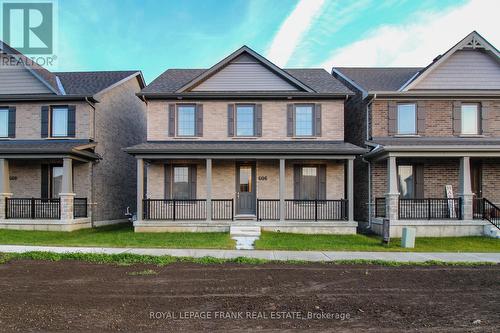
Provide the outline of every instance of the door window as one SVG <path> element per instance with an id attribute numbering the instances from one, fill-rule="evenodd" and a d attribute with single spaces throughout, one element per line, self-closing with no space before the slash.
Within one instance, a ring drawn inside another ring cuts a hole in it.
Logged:
<path id="1" fill-rule="evenodd" d="M 415 180 L 413 166 L 411 165 L 399 165 L 398 168 L 399 183 L 399 187 L 400 197 L 405 199 L 414 198 L 415 188 Z"/>
<path id="2" fill-rule="evenodd" d="M 239 179 L 239 191 L 242 192 L 252 192 L 252 181 L 253 183 L 252 176 L 252 167 L 250 166 L 240 166 Z"/>

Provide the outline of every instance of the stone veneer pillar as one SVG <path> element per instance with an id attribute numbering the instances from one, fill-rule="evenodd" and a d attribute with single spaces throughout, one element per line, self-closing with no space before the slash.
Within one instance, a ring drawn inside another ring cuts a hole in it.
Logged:
<path id="1" fill-rule="evenodd" d="M 63 168 L 62 187 L 62 191 L 59 195 L 60 201 L 60 220 L 74 220 L 74 211 L 73 213 L 74 205 L 74 200 L 75 194 L 73 188 L 73 174 L 72 158 L 63 158 Z"/>
<path id="2" fill-rule="evenodd" d="M 6 219 L 6 198 L 12 197 L 12 193 L 10 191 L 9 169 L 9 165 L 8 160 L 4 159 L 0 159 L 0 219 Z"/>
<path id="3" fill-rule="evenodd" d="M 462 199 L 462 207 L 461 209 L 462 219 L 467 220 L 473 219 L 473 195 L 471 187 L 470 161 L 470 157 L 465 156 L 460 159 L 459 180 L 459 195 Z"/>
<path id="4" fill-rule="evenodd" d="M 385 195 L 386 205 L 386 217 L 390 220 L 397 220 L 399 217 L 399 209 L 398 205 L 399 201 L 399 194 L 397 182 L 397 172 L 396 157 L 390 155 L 387 160 L 387 179 L 388 191 Z"/>

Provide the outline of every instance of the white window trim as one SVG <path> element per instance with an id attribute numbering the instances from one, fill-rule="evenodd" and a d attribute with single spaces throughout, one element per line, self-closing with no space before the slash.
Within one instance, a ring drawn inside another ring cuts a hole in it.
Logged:
<path id="1" fill-rule="evenodd" d="M 178 138 L 196 138 L 198 137 L 197 132 L 197 109 L 196 104 L 178 104 L 176 105 L 175 124 L 175 137 Z M 183 108 L 181 107 L 193 107 L 194 109 L 194 134 L 192 135 L 183 135 L 179 134 L 179 122 L 180 118 L 179 115 L 179 108 Z"/>
<path id="2" fill-rule="evenodd" d="M 0 138 L 9 138 L 9 117 L 10 115 L 9 108 L 0 108 L 0 112 L 3 113 L 4 111 L 7 115 L 6 128 L 7 129 L 6 134 L 5 136 L 0 136 Z"/>
<path id="3" fill-rule="evenodd" d="M 418 126 L 417 105 L 416 103 L 408 102 L 401 102 L 403 103 L 398 103 L 396 109 L 396 118 L 397 122 L 396 125 L 396 136 L 417 136 L 418 131 L 417 124 Z M 399 107 L 405 105 L 413 105 L 414 107 L 414 129 L 413 133 L 401 133 L 400 130 L 400 124 Z"/>
<path id="4" fill-rule="evenodd" d="M 236 104 L 234 108 L 234 132 L 235 138 L 255 138 L 256 136 L 256 109 L 255 104 Z M 246 135 L 239 135 L 238 132 L 238 107 L 252 107 L 253 111 L 253 126 L 252 124 L 253 129 L 253 133 L 250 135 L 244 134 Z"/>
<path id="5" fill-rule="evenodd" d="M 301 138 L 299 139 L 306 138 L 316 138 L 315 118 L 315 114 L 314 110 L 315 106 L 316 105 L 308 103 L 302 104 L 298 103 L 300 104 L 294 104 L 293 117 L 293 138 Z M 298 135 L 296 132 L 296 115 L 297 107 L 311 107 L 311 135 Z"/>

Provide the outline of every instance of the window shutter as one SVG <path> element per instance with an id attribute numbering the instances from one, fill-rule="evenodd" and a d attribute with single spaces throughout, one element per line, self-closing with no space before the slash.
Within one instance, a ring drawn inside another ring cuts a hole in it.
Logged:
<path id="1" fill-rule="evenodd" d="M 255 136 L 260 137 L 262 136 L 262 104 L 256 104 L 255 107 Z"/>
<path id="2" fill-rule="evenodd" d="M 479 134 L 488 135 L 490 134 L 490 122 L 491 112 L 491 107 L 490 102 L 483 102 L 479 104 L 479 109 L 481 120 L 480 126 L 481 126 Z"/>
<path id="3" fill-rule="evenodd" d="M 234 104 L 228 104 L 227 126 L 227 128 L 229 137 L 233 137 L 234 135 Z"/>
<path id="4" fill-rule="evenodd" d="M 294 199 L 296 200 L 300 199 L 301 195 L 300 189 L 301 167 L 300 165 L 294 165 L 294 180 L 293 178 L 294 186 Z"/>
<path id="5" fill-rule="evenodd" d="M 461 102 L 459 101 L 454 101 L 453 104 L 453 134 L 456 135 L 460 135 L 461 133 Z"/>
<path id="6" fill-rule="evenodd" d="M 169 104 L 168 107 L 168 136 L 170 137 L 174 137 L 175 135 L 175 121 L 176 105 L 174 104 Z"/>
<path id="7" fill-rule="evenodd" d="M 201 104 L 197 104 L 196 109 L 196 134 L 198 137 L 202 137 L 203 135 L 203 105 Z"/>
<path id="8" fill-rule="evenodd" d="M 75 105 L 69 105 L 68 108 L 68 123 L 67 132 L 69 137 L 75 137 L 76 132 L 75 134 L 76 124 L 75 126 L 76 120 L 75 122 L 76 114 L 75 115 L 76 107 Z"/>
<path id="9" fill-rule="evenodd" d="M 425 134 L 425 126 L 426 114 L 425 103 L 421 101 L 420 101 L 418 102 L 417 103 L 417 134 L 421 135 Z"/>
<path id="10" fill-rule="evenodd" d="M 41 109 L 41 137 L 43 138 L 47 138 L 48 136 L 48 127 L 49 110 L 49 106 L 42 106 Z"/>
<path id="11" fill-rule="evenodd" d="M 321 136 L 321 129 L 322 125 L 321 123 L 322 117 L 321 104 L 315 104 L 314 115 L 314 123 L 315 135 L 317 136 Z"/>
<path id="12" fill-rule="evenodd" d="M 388 104 L 388 133 L 389 135 L 393 135 L 397 134 L 397 103 L 394 101 L 389 101 Z"/>
<path id="13" fill-rule="evenodd" d="M 317 198 L 320 200 L 325 200 L 326 198 L 326 165 L 322 165 L 318 166 L 318 193 Z"/>
<path id="14" fill-rule="evenodd" d="M 41 198 L 49 198 L 49 166 L 46 164 L 42 164 L 41 167 Z"/>
<path id="15" fill-rule="evenodd" d="M 287 135 L 288 137 L 292 137 L 294 134 L 294 130 L 293 126 L 294 120 L 293 122 L 294 117 L 293 116 L 294 108 L 293 104 L 287 104 Z"/>
<path id="16" fill-rule="evenodd" d="M 190 176 L 189 174 L 190 188 L 190 198 L 192 199 L 196 199 L 197 197 L 196 191 L 197 183 L 197 165 L 193 165 L 189 167 Z"/>
<path id="17" fill-rule="evenodd" d="M 424 165 L 420 164 L 416 164 L 418 165 L 414 165 L 415 181 L 415 198 L 419 199 L 424 198 Z"/>
<path id="18" fill-rule="evenodd" d="M 166 199 L 170 199 L 172 198 L 171 191 L 171 179 L 172 179 L 171 175 L 172 169 L 170 164 L 164 164 L 164 182 L 165 186 L 164 193 L 164 198 Z"/>
<path id="19" fill-rule="evenodd" d="M 16 124 L 16 107 L 9 107 L 8 120 L 8 137 L 11 138 L 15 138 Z"/>

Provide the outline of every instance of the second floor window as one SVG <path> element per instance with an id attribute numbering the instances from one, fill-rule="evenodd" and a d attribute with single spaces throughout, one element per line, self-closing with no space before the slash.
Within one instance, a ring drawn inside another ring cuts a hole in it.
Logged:
<path id="1" fill-rule="evenodd" d="M 183 106 L 178 106 L 178 110 L 177 135 L 180 136 L 195 136 L 196 130 L 196 109 L 194 105 L 181 105 Z"/>
<path id="2" fill-rule="evenodd" d="M 398 104 L 397 109 L 397 133 L 400 134 L 407 135 L 416 134 L 416 104 L 410 103 L 406 103 L 404 104 Z"/>
<path id="3" fill-rule="evenodd" d="M 470 135 L 476 135 L 480 133 L 479 126 L 479 105 L 476 103 L 472 103 L 468 104 L 461 104 L 461 134 Z"/>
<path id="4" fill-rule="evenodd" d="M 9 136 L 9 130 L 8 132 L 9 122 L 9 109 L 7 108 L 4 108 L 0 109 L 0 137 L 5 138 Z"/>
<path id="5" fill-rule="evenodd" d="M 313 105 L 306 105 L 302 106 L 295 106 L 295 136 L 312 136 L 313 134 L 314 123 L 313 110 Z"/>
<path id="6" fill-rule="evenodd" d="M 51 111 L 50 125 L 50 133 L 52 137 L 68 137 L 68 108 L 64 107 L 53 107 Z"/>
<path id="7" fill-rule="evenodd" d="M 236 105 L 236 136 L 254 136 L 255 134 L 254 128 L 255 120 L 255 111 L 253 105 Z"/>

